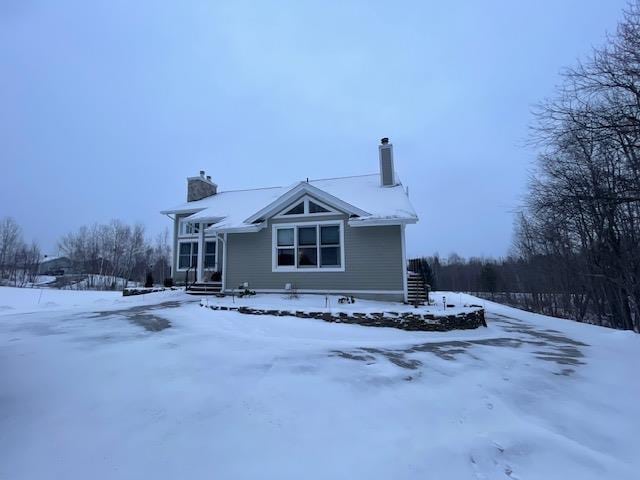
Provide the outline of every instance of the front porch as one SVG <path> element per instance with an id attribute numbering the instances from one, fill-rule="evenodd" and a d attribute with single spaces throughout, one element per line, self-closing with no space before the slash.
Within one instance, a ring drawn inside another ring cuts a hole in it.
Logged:
<path id="1" fill-rule="evenodd" d="M 211 281 L 209 282 L 197 282 L 190 284 L 186 284 L 186 293 L 193 295 L 222 295 L 222 282 L 215 282 Z"/>
<path id="2" fill-rule="evenodd" d="M 224 269 L 226 261 L 225 257 L 226 234 L 206 232 L 211 223 L 205 222 L 188 222 L 182 219 L 179 223 L 176 245 L 177 254 L 175 259 L 176 271 L 173 278 L 179 283 L 184 283 L 187 293 L 202 295 L 214 295 L 224 291 Z"/>

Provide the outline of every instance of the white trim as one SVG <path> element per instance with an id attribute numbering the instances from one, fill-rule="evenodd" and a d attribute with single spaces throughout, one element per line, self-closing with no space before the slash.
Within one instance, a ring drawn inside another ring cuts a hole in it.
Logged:
<path id="1" fill-rule="evenodd" d="M 198 282 L 204 282 L 204 258 L 205 242 L 204 238 L 205 234 L 204 229 L 202 223 L 199 224 L 198 243 L 197 270 L 197 278 Z"/>
<path id="2" fill-rule="evenodd" d="M 361 219 L 359 218 L 349 219 L 348 224 L 351 227 L 380 226 L 399 225 L 414 224 L 419 220 L 415 217 L 410 217 L 408 218 L 401 218 L 387 219 L 381 218 L 365 219 L 367 218 Z"/>
<path id="3" fill-rule="evenodd" d="M 206 209 L 206 207 L 202 207 L 198 208 L 186 207 L 188 208 L 180 208 L 160 211 L 160 214 L 166 215 L 171 214 L 183 214 L 187 213 L 192 214 L 202 211 Z"/>
<path id="4" fill-rule="evenodd" d="M 408 302 L 408 291 L 407 268 L 406 253 L 405 234 L 405 230 L 406 226 L 402 224 L 401 229 L 401 239 L 402 261 L 402 276 L 404 296 L 404 302 Z"/>
<path id="5" fill-rule="evenodd" d="M 345 253 L 344 230 L 344 220 L 312 220 L 298 222 L 272 224 L 272 272 L 275 273 L 287 272 L 285 273 L 326 272 L 345 272 Z M 294 245 L 290 248 L 294 248 L 294 258 L 298 258 L 296 252 L 298 247 L 297 234 L 297 227 L 302 226 L 320 226 L 332 225 L 339 226 L 340 238 L 340 249 L 341 263 L 340 267 L 320 267 L 321 257 L 319 251 L 321 247 L 320 242 L 320 229 L 317 229 L 317 240 L 316 247 L 318 250 L 317 267 L 301 267 L 293 266 L 283 267 L 277 265 L 277 230 L 292 228 L 294 229 Z"/>
<path id="6" fill-rule="evenodd" d="M 296 289 L 296 293 L 309 294 L 388 294 L 401 295 L 405 292 L 401 290 L 349 290 L 351 289 L 335 290 L 309 289 Z M 284 289 L 250 289 L 258 293 L 291 293 L 291 291 L 283 288 Z M 244 289 L 225 289 L 224 292 L 227 293 L 242 291 Z"/>
<path id="7" fill-rule="evenodd" d="M 309 195 L 305 195 L 297 201 L 291 203 L 271 218 L 284 219 L 293 219 L 305 217 L 309 217 L 313 218 L 315 217 L 339 215 L 343 213 L 334 209 L 333 207 L 329 206 Z M 328 210 L 327 212 L 319 212 L 311 213 L 309 210 L 309 203 L 310 201 Z M 285 213 L 301 203 L 304 203 L 303 213 L 299 214 L 287 214 Z"/>
<path id="8" fill-rule="evenodd" d="M 264 229 L 267 225 L 266 221 L 258 224 L 254 224 L 245 226 L 225 228 L 226 227 L 216 227 L 215 224 L 208 228 L 207 230 L 210 234 L 223 233 L 254 233 Z"/>
<path id="9" fill-rule="evenodd" d="M 272 214 L 281 210 L 294 201 L 300 194 L 307 193 L 336 208 L 347 213 L 362 216 L 369 216 L 370 214 L 306 182 L 299 182 L 298 184 L 269 204 L 248 218 L 243 222 L 249 224 L 261 218 L 269 218 Z"/>
<path id="10" fill-rule="evenodd" d="M 206 235 L 206 230 L 213 227 L 214 223 L 209 221 L 194 220 L 189 217 L 184 217 L 179 219 L 178 224 L 178 238 L 198 238 L 200 230 L 204 230 Z M 195 224 L 199 225 L 198 232 L 194 233 L 183 233 L 183 225 L 187 224 Z M 210 223 L 209 227 L 202 228 L 202 224 Z M 211 234 L 208 235 L 211 236 Z"/>
<path id="11" fill-rule="evenodd" d="M 227 249 L 228 245 L 227 240 L 227 233 L 223 233 L 223 249 L 222 272 L 221 278 L 222 284 L 222 291 L 225 291 L 226 284 L 227 264 Z M 217 259 L 217 254 L 216 257 Z"/>

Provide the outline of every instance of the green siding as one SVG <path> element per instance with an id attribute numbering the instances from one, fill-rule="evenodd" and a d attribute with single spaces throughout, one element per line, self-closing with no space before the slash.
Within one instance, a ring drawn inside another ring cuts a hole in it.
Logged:
<path id="1" fill-rule="evenodd" d="M 403 291 L 401 226 L 353 227 L 347 226 L 347 215 L 315 217 L 319 220 L 343 219 L 344 223 L 345 272 L 272 272 L 272 224 L 277 223 L 286 223 L 296 221 L 287 219 L 270 220 L 267 228 L 255 233 L 228 234 L 227 281 L 226 285 L 227 289 L 237 288 L 247 281 L 251 289 L 280 290 L 285 288 L 285 284 L 290 283 L 300 290 L 325 290 L 355 292 L 364 290 L 375 291 Z M 370 294 L 356 294 L 359 296 L 392 298 L 402 300 L 402 293 L 390 295 Z M 303 221 L 311 221 L 308 216 Z"/>

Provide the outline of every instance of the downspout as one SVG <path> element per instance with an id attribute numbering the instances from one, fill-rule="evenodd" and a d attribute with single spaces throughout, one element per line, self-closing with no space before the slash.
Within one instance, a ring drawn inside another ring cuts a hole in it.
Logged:
<path id="1" fill-rule="evenodd" d="M 404 302 L 407 303 L 408 301 L 408 288 L 407 273 L 406 252 L 405 235 L 405 231 L 406 225 L 402 223 L 401 228 L 401 239 L 402 261 L 402 274 L 403 292 Z"/>

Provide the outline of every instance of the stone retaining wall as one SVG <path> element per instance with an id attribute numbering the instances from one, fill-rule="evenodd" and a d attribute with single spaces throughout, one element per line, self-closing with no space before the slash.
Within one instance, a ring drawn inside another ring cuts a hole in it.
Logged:
<path id="1" fill-rule="evenodd" d="M 127 289 L 129 288 L 123 290 L 123 296 L 129 296 L 142 295 L 152 293 L 161 292 L 169 290 L 173 291 L 179 289 L 175 287 L 152 287 L 154 288 L 148 287 L 150 288 L 135 288 Z"/>
<path id="2" fill-rule="evenodd" d="M 457 329 L 474 329 L 486 325 L 484 309 L 480 308 L 467 312 L 445 316 L 436 316 L 432 314 L 422 314 L 410 312 L 378 312 L 374 313 L 316 312 L 259 309 L 247 307 L 232 307 L 216 305 L 201 305 L 201 307 L 219 311 L 233 311 L 244 314 L 257 315 L 286 316 L 294 316 L 300 318 L 320 319 L 328 322 L 354 324 L 379 327 L 390 327 L 413 331 L 447 331 Z"/>

